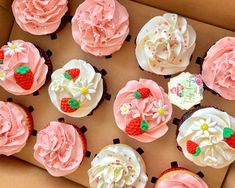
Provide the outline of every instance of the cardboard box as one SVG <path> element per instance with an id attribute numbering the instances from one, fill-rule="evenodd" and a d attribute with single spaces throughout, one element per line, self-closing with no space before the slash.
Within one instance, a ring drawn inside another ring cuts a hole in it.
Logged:
<path id="1" fill-rule="evenodd" d="M 83 59 L 101 69 L 105 69 L 108 73 L 105 77 L 107 82 L 108 90 L 112 97 L 111 101 L 104 101 L 91 117 L 79 118 L 71 118 L 60 113 L 56 109 L 51 103 L 47 91 L 48 84 L 40 90 L 38 96 L 28 95 L 30 96 L 14 96 L 1 89 L 0 100 L 5 100 L 11 96 L 15 102 L 18 102 L 27 106 L 32 105 L 34 108 L 33 116 L 36 130 L 42 129 L 48 121 L 55 120 L 63 116 L 67 122 L 73 123 L 79 126 L 85 125 L 88 130 L 85 134 L 88 141 L 88 149 L 91 153 L 90 158 L 85 158 L 80 168 L 74 173 L 67 176 L 67 178 L 83 185 L 88 186 L 87 171 L 90 167 L 90 163 L 95 154 L 99 152 L 102 147 L 112 143 L 114 138 L 119 138 L 121 142 L 129 145 L 135 148 L 141 147 L 144 151 L 143 157 L 146 163 L 149 180 L 147 187 L 152 187 L 150 181 L 153 176 L 157 177 L 162 171 L 169 167 L 172 161 L 178 161 L 179 165 L 187 168 L 195 172 L 201 171 L 205 174 L 204 178 L 211 188 L 220 188 L 228 169 L 226 168 L 217 170 L 210 168 L 201 168 L 188 161 L 176 148 L 175 134 L 176 128 L 170 121 L 169 126 L 169 131 L 165 136 L 151 143 L 146 144 L 138 142 L 126 136 L 115 124 L 112 110 L 113 102 L 118 91 L 124 86 L 127 81 L 132 79 L 147 78 L 154 80 L 166 90 L 168 80 L 161 76 L 155 76 L 142 72 L 139 68 L 134 53 L 135 45 L 134 40 L 139 31 L 146 22 L 154 16 L 163 14 L 162 10 L 143 5 L 127 0 L 119 0 L 127 8 L 130 15 L 130 31 L 131 39 L 129 42 L 125 42 L 122 48 L 119 52 L 113 54 L 111 59 L 102 58 L 98 58 L 81 51 L 80 47 L 74 42 L 71 33 L 71 24 L 69 23 L 64 30 L 59 33 L 56 40 L 51 40 L 50 36 L 34 36 L 22 31 L 14 21 L 12 29 L 10 27 L 4 27 L 5 35 L 0 35 L 2 41 L 8 41 L 7 34 L 11 33 L 9 40 L 20 39 L 32 42 L 38 45 L 45 50 L 50 49 L 53 53 L 51 58 L 53 63 L 54 69 L 60 68 L 69 60 L 75 58 Z M 202 57 L 209 47 L 219 39 L 225 36 L 235 36 L 234 32 L 190 19 L 187 20 L 195 29 L 197 33 L 197 45 L 190 65 L 186 70 L 198 74 L 200 70 L 199 65 L 195 64 L 197 57 Z M 235 109 L 231 109 L 231 102 L 218 97 L 206 92 L 202 104 L 218 106 L 235 116 Z M 36 138 L 32 136 L 24 149 L 16 155 L 19 158 L 27 161 L 35 165 L 40 166 L 33 158 L 33 148 Z M 4 8 L 0 10 L 7 18 L 12 19 L 9 10 L 9 3 L 1 4 Z M 73 15 L 76 8 L 83 0 L 70 0 L 71 8 L 71 15 Z M 175 117 L 180 118 L 184 112 L 175 107 L 172 119 Z M 1 23 L 5 24 L 7 22 L 4 18 Z M 115 78 L 120 75 L 119 79 Z M 217 101 L 216 105 L 213 101 Z"/>

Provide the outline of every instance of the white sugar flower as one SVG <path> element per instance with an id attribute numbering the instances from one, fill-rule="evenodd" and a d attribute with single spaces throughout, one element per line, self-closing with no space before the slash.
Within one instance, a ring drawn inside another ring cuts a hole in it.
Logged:
<path id="1" fill-rule="evenodd" d="M 120 111 L 121 109 L 121 114 L 124 115 L 131 113 L 130 112 L 130 108 L 131 108 L 130 104 L 125 103 L 121 106 Z"/>
<path id="2" fill-rule="evenodd" d="M 83 102 L 85 99 L 90 100 L 91 100 L 91 94 L 95 93 L 96 91 L 94 87 L 94 84 L 92 83 L 88 83 L 87 79 L 86 81 L 85 79 L 82 83 L 82 81 L 77 81 L 78 88 L 79 88 L 77 93 L 75 97 L 78 97 L 81 102 Z"/>
<path id="3" fill-rule="evenodd" d="M 154 101 L 153 105 L 155 106 L 152 108 L 152 112 L 154 112 L 153 116 L 152 117 L 153 119 L 157 119 L 157 123 L 158 125 L 161 121 L 165 121 L 167 115 L 169 114 L 167 110 L 168 110 L 168 106 L 164 104 L 163 104 L 161 100 L 157 101 Z"/>
<path id="4" fill-rule="evenodd" d="M 0 69 L 0 80 L 5 80 L 6 74 L 4 70 Z"/>
<path id="5" fill-rule="evenodd" d="M 64 87 L 63 89 L 62 82 L 58 80 L 55 80 L 51 85 L 51 90 L 56 92 L 59 91 L 63 91 Z"/>
<path id="6" fill-rule="evenodd" d="M 204 135 L 202 136 L 209 137 L 210 133 L 214 133 L 218 131 L 215 127 L 216 126 L 216 122 L 214 122 L 210 119 L 212 118 L 207 118 L 209 119 L 199 119 L 198 121 L 194 121 L 192 129 L 193 130 L 198 132 L 195 135 L 195 137 L 198 137 Z"/>
<path id="7" fill-rule="evenodd" d="M 4 55 L 13 55 L 14 53 L 21 52 L 26 49 L 23 47 L 23 43 L 13 42 L 8 42 L 7 45 L 9 47 L 4 48 Z"/>

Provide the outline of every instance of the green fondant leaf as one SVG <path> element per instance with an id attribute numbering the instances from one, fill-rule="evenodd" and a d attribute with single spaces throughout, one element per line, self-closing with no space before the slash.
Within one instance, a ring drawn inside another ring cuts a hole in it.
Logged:
<path id="1" fill-rule="evenodd" d="M 68 72 L 64 72 L 64 77 L 70 80 L 72 80 L 72 78 Z"/>
<path id="2" fill-rule="evenodd" d="M 142 98 L 141 94 L 137 91 L 136 92 L 135 90 L 134 95 L 136 99 L 141 99 Z"/>
<path id="3" fill-rule="evenodd" d="M 141 123 L 141 128 L 140 126 L 141 130 L 146 131 L 149 129 L 148 123 L 144 120 L 142 120 Z"/>
<path id="4" fill-rule="evenodd" d="M 21 74 L 25 74 L 31 69 L 27 66 L 21 66 L 17 68 L 16 71 L 17 73 Z"/>
<path id="5" fill-rule="evenodd" d="M 0 59 L 0 64 L 4 63 L 3 62 L 3 59 Z"/>
<path id="6" fill-rule="evenodd" d="M 225 127 L 223 131 L 223 137 L 226 138 L 230 138 L 234 133 L 235 132 L 231 129 L 227 127 Z"/>
<path id="7" fill-rule="evenodd" d="M 68 103 L 70 107 L 74 109 L 79 108 L 80 105 L 79 105 L 78 101 L 73 98 L 69 100 Z"/>
<path id="8" fill-rule="evenodd" d="M 196 152 L 192 155 L 195 156 L 199 156 L 199 155 L 201 152 L 201 148 L 199 146 L 196 148 Z"/>

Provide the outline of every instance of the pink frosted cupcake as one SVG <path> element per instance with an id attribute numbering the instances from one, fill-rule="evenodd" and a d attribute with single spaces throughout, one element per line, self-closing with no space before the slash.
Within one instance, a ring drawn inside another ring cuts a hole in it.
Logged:
<path id="1" fill-rule="evenodd" d="M 12 102 L 6 102 L 0 101 L 0 150 L 0 154 L 6 155 L 9 156 L 14 154 L 20 152 L 25 145 L 28 138 L 31 135 L 33 127 L 33 120 L 31 114 L 27 108 L 18 104 L 16 104 Z"/>
<path id="2" fill-rule="evenodd" d="M 53 176 L 59 177 L 60 176 L 64 176 L 73 172 L 79 167 L 83 159 L 86 152 L 86 140 L 84 135 L 81 130 L 73 125 L 67 123 L 51 121 L 48 126 L 40 131 L 37 136 L 37 140 L 34 149 L 34 158 L 46 168 L 49 173 Z"/>
<path id="3" fill-rule="evenodd" d="M 235 37 L 225 37 L 216 42 L 216 44 L 211 47 L 207 53 L 207 54 L 202 66 L 202 77 L 205 84 L 209 89 L 215 92 L 224 98 L 230 100 L 235 100 L 235 67 L 234 69 L 235 61 Z"/>
<path id="4" fill-rule="evenodd" d="M 49 79 L 52 72 L 52 66 L 51 62 L 49 58 L 43 50 L 38 47 L 35 47 L 31 42 L 25 42 L 21 40 L 17 40 L 10 42 L 1 48 L 0 53 L 0 86 L 1 86 L 10 93 L 17 95 L 25 95 L 33 93 L 43 86 L 48 79 Z"/>
<path id="5" fill-rule="evenodd" d="M 68 5 L 67 7 L 68 1 L 66 0 L 49 0 L 45 1 L 39 0 L 14 0 L 13 4 L 12 5 L 12 9 L 15 19 L 17 23 L 21 28 L 21 29 L 34 35 L 44 35 L 49 34 L 60 31 L 65 25 L 67 23 L 68 19 Z"/>
<path id="6" fill-rule="evenodd" d="M 75 14 L 72 20 L 72 34 L 75 42 L 79 44 L 84 51 L 92 54 L 96 56 L 104 56 L 109 55 L 120 49 L 127 36 L 129 32 L 129 16 L 127 11 L 125 7 L 121 5 L 118 1 L 114 0 L 85 0 L 77 9 Z"/>
<path id="7" fill-rule="evenodd" d="M 135 139 L 142 142 L 151 142 L 159 138 L 165 134 L 168 130 L 167 123 L 170 119 L 172 114 L 172 106 L 166 94 L 163 89 L 158 84 L 151 80 L 143 79 L 138 80 L 140 81 L 133 80 L 128 82 L 125 87 L 121 89 L 117 95 L 116 99 L 114 103 L 114 114 L 116 122 L 119 128 L 125 132 L 126 134 Z"/>

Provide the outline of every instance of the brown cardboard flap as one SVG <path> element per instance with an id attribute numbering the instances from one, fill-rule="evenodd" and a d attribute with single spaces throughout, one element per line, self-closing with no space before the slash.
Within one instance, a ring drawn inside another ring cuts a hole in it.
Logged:
<path id="1" fill-rule="evenodd" d="M 182 15 L 188 17 L 207 23 L 235 31 L 235 0 L 194 0 L 141 0 L 131 0 L 134 1 L 139 2 L 145 4 L 168 11 L 177 13 Z"/>

